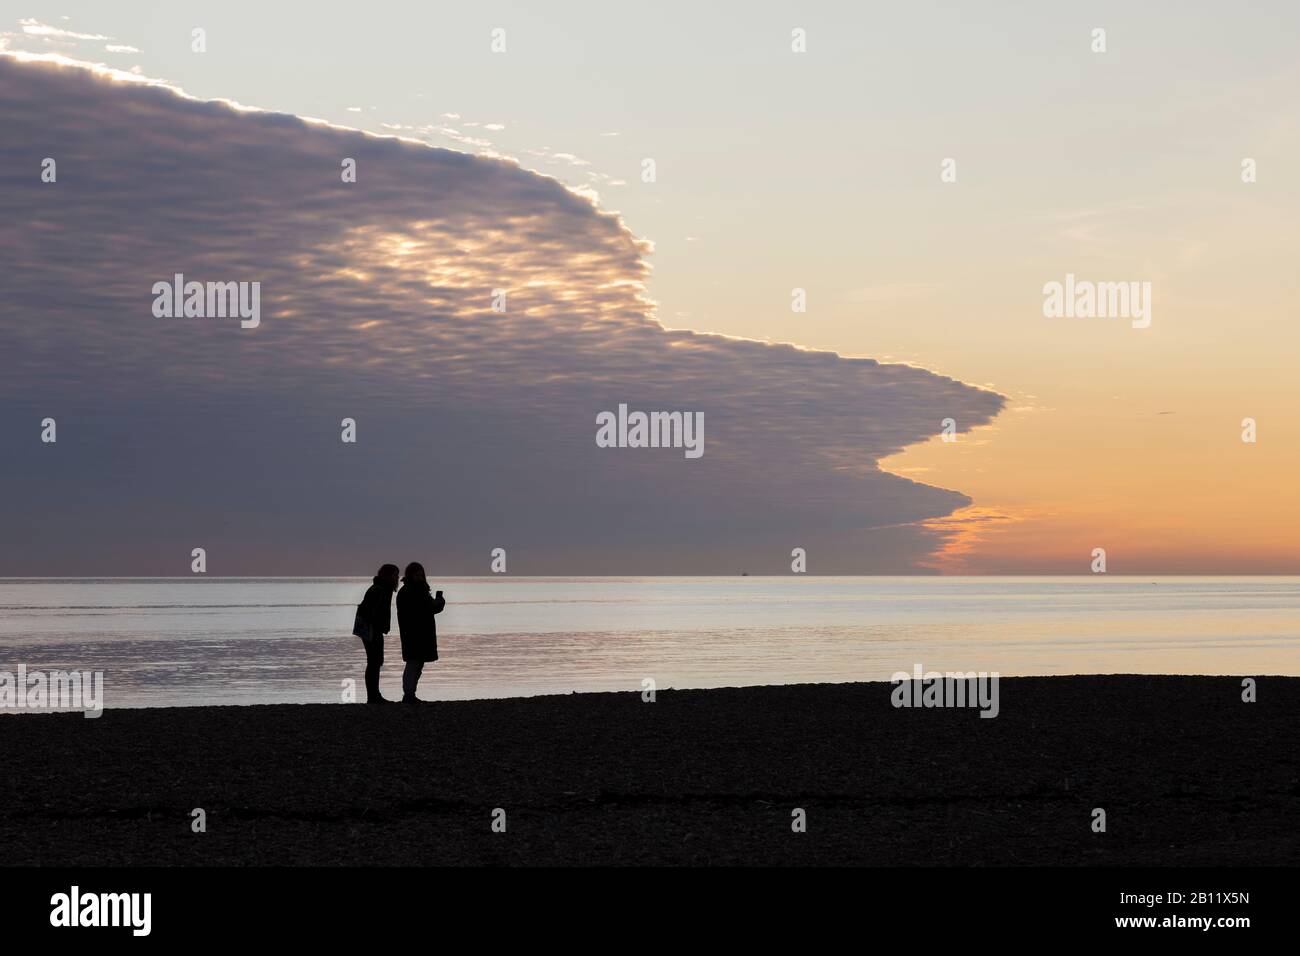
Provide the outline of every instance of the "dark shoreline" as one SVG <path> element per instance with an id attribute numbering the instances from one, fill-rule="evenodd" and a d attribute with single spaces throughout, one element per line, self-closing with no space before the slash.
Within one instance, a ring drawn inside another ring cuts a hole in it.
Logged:
<path id="1" fill-rule="evenodd" d="M 637 692 L 446 702 L 426 706 L 296 705 L 109 710 L 93 721 L 76 714 L 0 715 L 0 865 L 732 864 L 1272 866 L 1300 864 L 1300 678 L 1259 677 L 1257 703 L 1242 703 L 1238 677 L 1099 676 L 1001 679 L 999 717 L 981 720 L 976 709 L 895 709 L 888 684 L 802 685 L 663 692 L 646 704 Z M 1106 809 L 1107 833 L 1093 833 L 1090 824 L 1095 807 Z M 192 809 L 206 810 L 207 833 L 191 833 Z M 807 833 L 790 831 L 795 806 L 807 813 Z M 491 832 L 493 808 L 506 810 L 507 832 Z"/>

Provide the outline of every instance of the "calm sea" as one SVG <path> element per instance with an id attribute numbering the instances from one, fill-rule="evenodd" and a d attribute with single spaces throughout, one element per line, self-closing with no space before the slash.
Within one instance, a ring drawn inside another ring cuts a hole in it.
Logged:
<path id="1" fill-rule="evenodd" d="M 883 680 L 920 662 L 926 669 L 996 671 L 1005 676 L 1091 673 L 1300 674 L 1300 577 L 1167 578 L 1095 577 L 1046 578 L 790 577 L 708 578 L 469 578 L 436 580 L 449 602 L 439 621 L 440 661 L 426 669 L 420 696 L 448 699 L 602 690 L 638 691 L 647 677 L 659 688 Z M 345 680 L 361 682 L 364 654 L 350 633 L 353 613 L 370 579 L 0 579 L 0 671 L 73 669 L 104 672 L 105 707 L 120 707 L 339 701 Z M 387 696 L 398 696 L 401 665 L 395 614 L 382 685 Z"/>

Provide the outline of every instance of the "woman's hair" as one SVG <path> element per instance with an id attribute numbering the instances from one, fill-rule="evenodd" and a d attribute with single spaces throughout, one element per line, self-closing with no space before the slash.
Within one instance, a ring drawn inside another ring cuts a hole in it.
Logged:
<path id="1" fill-rule="evenodd" d="M 416 583 L 423 586 L 427 589 L 429 587 L 423 565 L 417 562 L 412 562 L 407 565 L 402 580 L 403 584 L 407 584 Z"/>
<path id="2" fill-rule="evenodd" d="M 400 570 L 397 565 L 389 563 L 382 565 L 373 579 L 373 583 L 377 585 L 384 579 L 390 575 L 395 575 L 400 574 Z"/>

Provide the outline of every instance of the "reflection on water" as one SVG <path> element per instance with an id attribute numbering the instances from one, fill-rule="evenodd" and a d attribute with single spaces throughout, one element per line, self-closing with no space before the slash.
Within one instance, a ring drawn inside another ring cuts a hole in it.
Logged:
<path id="1" fill-rule="evenodd" d="M 886 679 L 920 661 L 926 668 L 997 671 L 1006 676 L 1083 673 L 1300 674 L 1300 578 L 972 578 L 804 577 L 767 578 L 496 578 L 438 579 L 450 603 L 439 619 L 440 661 L 426 669 L 421 695 L 444 699 L 600 690 L 639 691 L 644 677 L 662 688 Z M 0 580 L 0 670 L 103 670 L 107 707 L 340 701 L 343 680 L 361 681 L 364 654 L 349 629 L 368 579 L 185 579 Z M 388 696 L 399 696 L 400 650 L 396 633 L 389 636 L 383 686 Z"/>

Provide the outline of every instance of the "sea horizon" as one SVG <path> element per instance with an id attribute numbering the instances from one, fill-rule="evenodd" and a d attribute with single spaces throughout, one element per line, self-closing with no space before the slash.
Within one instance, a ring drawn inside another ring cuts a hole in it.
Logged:
<path id="1" fill-rule="evenodd" d="M 482 699 L 570 693 L 885 681 L 915 668 L 996 673 L 1006 677 L 1117 674 L 1300 676 L 1300 638 L 1294 626 L 1300 601 L 1300 577 L 1283 575 L 1183 576 L 800 575 L 772 576 L 516 576 L 433 578 L 449 602 L 439 621 L 439 661 L 428 666 L 422 687 L 431 699 Z M 345 703 L 357 698 L 365 656 L 351 630 L 352 616 L 369 580 L 368 576 L 0 578 L 0 670 L 103 672 L 105 708 L 285 703 Z M 380 683 L 395 695 L 401 669 L 400 638 L 395 614 Z"/>

